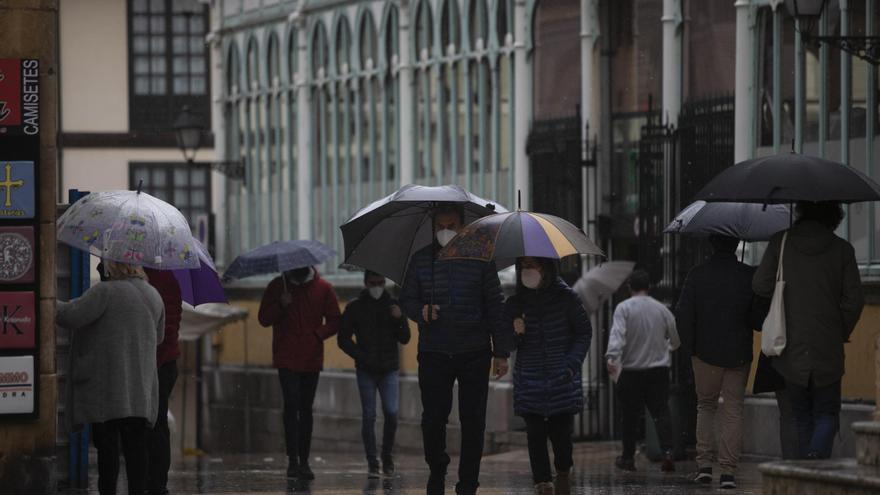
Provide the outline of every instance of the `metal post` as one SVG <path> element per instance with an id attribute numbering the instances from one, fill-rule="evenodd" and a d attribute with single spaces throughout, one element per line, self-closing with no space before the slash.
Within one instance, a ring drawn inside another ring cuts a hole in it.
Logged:
<path id="1" fill-rule="evenodd" d="M 411 0 L 400 0 L 398 48 L 400 60 L 399 65 L 399 89 L 400 97 L 396 103 L 399 117 L 399 153 L 397 158 L 398 162 L 400 186 L 413 183 L 415 158 L 414 152 L 415 133 L 413 99 L 412 55 L 410 51 Z"/>
<path id="2" fill-rule="evenodd" d="M 313 129 L 312 114 L 312 98 L 309 71 L 310 67 L 309 40 L 305 19 L 301 16 L 297 26 L 298 46 L 298 63 L 299 71 L 295 82 L 298 93 L 297 100 L 298 117 L 297 122 L 297 200 L 298 216 L 297 220 L 298 234 L 299 239 L 308 239 L 312 237 L 312 223 L 311 219 L 312 205 L 312 179 L 311 175 L 312 159 L 312 153 L 314 145 L 312 134 Z"/>
<path id="3" fill-rule="evenodd" d="M 528 211 L 531 203 L 530 168 L 525 146 L 528 138 L 529 127 L 532 119 L 532 104 L 531 85 L 527 83 L 531 77 L 531 64 L 528 59 L 526 39 L 526 0 L 515 0 L 514 7 L 514 28 L 515 32 L 514 53 L 514 109 L 516 116 L 514 127 L 514 140 L 517 144 L 513 158 L 514 164 L 514 189 L 524 193 L 522 208 Z M 467 149 L 470 145 L 466 144 Z"/>
<path id="4" fill-rule="evenodd" d="M 676 125 L 681 106 L 681 75 L 682 71 L 681 62 L 681 56 L 682 52 L 680 27 L 682 22 L 681 7 L 680 0 L 663 0 L 663 15 L 661 19 L 663 28 L 662 72 L 663 76 L 662 87 L 662 113 L 660 121 L 672 125 Z"/>

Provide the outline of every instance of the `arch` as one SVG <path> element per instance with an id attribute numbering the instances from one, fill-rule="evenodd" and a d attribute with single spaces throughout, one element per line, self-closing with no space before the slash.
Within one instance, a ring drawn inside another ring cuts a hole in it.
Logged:
<path id="1" fill-rule="evenodd" d="M 275 78 L 278 78 L 280 84 L 281 73 L 280 64 L 281 64 L 280 53 L 280 48 L 277 34 L 273 31 L 271 31 L 267 39 L 266 46 L 266 87 L 273 87 Z"/>
<path id="2" fill-rule="evenodd" d="M 296 74 L 299 68 L 299 61 L 298 57 L 299 45 L 298 35 L 300 31 L 295 27 L 289 24 L 285 37 L 285 50 L 286 56 L 282 57 L 282 63 L 285 64 L 282 68 L 288 84 L 292 85 L 296 83 Z"/>
<path id="3" fill-rule="evenodd" d="M 437 28 L 440 34 L 440 49 L 442 54 L 446 56 L 447 48 L 450 44 L 454 44 L 456 52 L 461 49 L 461 26 L 460 17 L 457 0 L 443 0 L 441 7 L 441 14 L 439 17 L 439 23 Z"/>
<path id="4" fill-rule="evenodd" d="M 507 34 L 513 35 L 514 31 L 514 21 L 513 0 L 495 0 L 495 28 L 494 32 L 496 41 L 498 47 L 504 47 L 506 43 Z"/>
<path id="5" fill-rule="evenodd" d="M 470 50 L 476 50 L 476 41 L 481 38 L 483 50 L 487 47 L 489 31 L 489 22 L 486 0 L 470 0 L 468 8 L 468 38 Z"/>
<path id="6" fill-rule="evenodd" d="M 427 51 L 429 59 L 430 58 L 433 45 L 433 16 L 429 0 L 420 0 L 417 6 L 414 25 L 412 29 L 414 33 L 413 40 L 413 58 L 416 60 L 421 60 L 423 51 Z"/>
<path id="7" fill-rule="evenodd" d="M 390 69 L 392 65 L 392 59 L 393 55 L 397 55 L 397 51 L 399 48 L 399 11 L 397 7 L 393 2 L 386 3 L 382 18 L 382 23 L 379 35 L 383 48 L 380 52 L 380 64 Z"/>
<path id="8" fill-rule="evenodd" d="M 310 53 L 312 77 L 316 79 L 319 78 L 319 73 L 323 68 L 323 76 L 327 77 L 327 70 L 329 66 L 329 44 L 326 27 L 322 21 L 318 21 L 314 24 L 310 38 Z"/>
<path id="9" fill-rule="evenodd" d="M 365 11 L 359 22 L 358 28 L 359 52 L 358 57 L 359 67 L 363 70 L 368 69 L 367 61 L 371 59 L 373 68 L 377 67 L 379 60 L 379 39 L 375 22 L 372 15 L 369 11 Z"/>
<path id="10" fill-rule="evenodd" d="M 250 91 L 254 89 L 254 83 L 259 87 L 261 83 L 260 72 L 260 66 L 259 45 L 255 36 L 251 35 L 247 41 L 246 62 L 246 69 L 245 80 L 247 83 L 247 90 Z"/>
<path id="11" fill-rule="evenodd" d="M 340 15 L 336 20 L 333 42 L 334 68 L 337 75 L 352 71 L 352 48 L 353 42 L 351 29 L 346 15 Z M 347 71 L 343 70 L 347 67 Z"/>
<path id="12" fill-rule="evenodd" d="M 224 87 L 226 95 L 231 96 L 233 92 L 231 87 L 235 86 L 240 92 L 242 85 L 242 78 L 240 56 L 237 43 L 233 42 L 227 43 L 226 50 L 225 85 Z"/>

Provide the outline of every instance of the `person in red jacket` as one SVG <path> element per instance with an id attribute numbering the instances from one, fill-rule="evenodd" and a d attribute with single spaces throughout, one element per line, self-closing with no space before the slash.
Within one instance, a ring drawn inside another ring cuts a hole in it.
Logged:
<path id="1" fill-rule="evenodd" d="M 284 272 L 269 283 L 263 295 L 258 316 L 261 326 L 273 328 L 273 365 L 278 371 L 283 399 L 283 419 L 288 460 L 287 477 L 305 480 L 314 480 L 314 475 L 309 466 L 309 456 L 313 422 L 312 410 L 319 374 L 323 367 L 324 350 L 323 341 L 338 333 L 341 316 L 338 301 L 331 284 L 319 277 L 317 270 L 313 267 L 306 267 Z"/>
<path id="2" fill-rule="evenodd" d="M 182 303 L 181 292 L 177 281 L 171 271 L 144 268 L 149 282 L 159 293 L 165 305 L 165 338 L 157 348 L 157 368 L 159 384 L 159 404 L 158 415 L 154 428 L 148 433 L 148 494 L 153 495 L 165 495 L 169 493 L 167 489 L 168 473 L 171 461 L 170 433 L 167 418 L 169 399 L 178 376 L 177 359 L 180 355 L 178 337 L 182 314 Z"/>

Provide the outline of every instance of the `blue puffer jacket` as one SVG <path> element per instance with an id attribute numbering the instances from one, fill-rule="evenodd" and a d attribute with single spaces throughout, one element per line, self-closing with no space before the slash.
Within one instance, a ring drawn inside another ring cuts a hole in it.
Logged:
<path id="1" fill-rule="evenodd" d="M 575 414 L 583 410 L 583 397 L 581 381 L 582 364 L 588 351 L 592 332 L 590 322 L 579 298 L 561 279 L 557 278 L 547 288 L 532 290 L 520 286 L 516 295 L 510 297 L 505 304 L 505 319 L 512 328 L 514 318 L 524 317 L 526 329 L 524 335 L 517 337 L 517 352 L 513 374 L 514 384 L 514 410 L 517 415 L 536 414 L 546 417 L 562 414 Z"/>
<path id="2" fill-rule="evenodd" d="M 433 253 L 440 250 L 437 245 L 427 247 L 417 252 L 411 259 L 401 293 L 400 302 L 408 318 L 419 324 L 419 352 L 438 352 L 448 354 L 458 354 L 491 349 L 495 357 L 508 357 L 513 345 L 513 334 L 512 327 L 503 323 L 503 299 L 495 264 L 471 260 L 434 261 L 433 287 L 433 303 L 439 306 L 439 319 L 428 324 L 422 319 L 422 308 L 432 300 L 432 273 L 431 266 Z"/>

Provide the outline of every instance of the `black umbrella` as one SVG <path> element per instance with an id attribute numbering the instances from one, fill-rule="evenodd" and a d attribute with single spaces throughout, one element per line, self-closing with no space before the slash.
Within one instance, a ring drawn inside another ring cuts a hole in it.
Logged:
<path id="1" fill-rule="evenodd" d="M 433 224 L 430 211 L 440 203 L 456 203 L 463 207 L 465 214 L 465 224 L 487 215 L 498 212 L 507 212 L 505 208 L 477 196 L 457 185 L 430 186 L 407 185 L 388 196 L 376 201 L 357 212 L 351 219 L 341 226 L 345 250 L 345 259 L 343 266 L 361 267 L 380 274 L 402 285 L 411 255 L 429 245 L 433 239 Z"/>
<path id="2" fill-rule="evenodd" d="M 717 175 L 696 195 L 695 199 L 710 202 L 729 202 L 775 204 L 794 203 L 800 201 L 820 202 L 829 201 L 848 203 L 880 200 L 880 184 L 854 168 L 840 163 L 816 157 L 792 153 L 783 153 L 777 155 L 762 157 L 744 161 L 726 169 Z"/>

